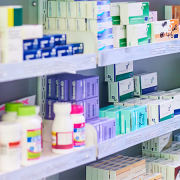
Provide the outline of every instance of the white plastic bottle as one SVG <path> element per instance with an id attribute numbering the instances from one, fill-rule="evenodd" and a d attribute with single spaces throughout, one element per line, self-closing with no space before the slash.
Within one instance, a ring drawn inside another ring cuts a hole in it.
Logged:
<path id="1" fill-rule="evenodd" d="M 5 106 L 5 112 L 6 112 L 2 117 L 2 121 L 7 121 L 12 122 L 16 120 L 17 116 L 17 111 L 19 107 L 23 106 L 23 104 L 21 103 L 16 103 L 12 102 L 14 103 L 6 103 Z"/>
<path id="2" fill-rule="evenodd" d="M 36 110 L 35 106 L 24 106 L 18 108 L 18 116 L 16 121 L 14 122 L 20 123 L 22 127 L 22 131 L 21 148 L 21 165 L 23 166 L 27 166 L 35 163 L 40 160 L 41 156 L 41 124 L 36 114 Z"/>
<path id="3" fill-rule="evenodd" d="M 73 138 L 74 144 L 74 150 L 80 150 L 85 148 L 85 119 L 83 113 L 84 115 L 84 111 L 83 106 L 79 105 L 72 105 L 71 115 L 70 116 L 74 126 Z"/>
<path id="4" fill-rule="evenodd" d="M 71 107 L 71 103 L 63 102 L 65 103 L 55 102 L 53 108 L 55 114 L 55 118 L 52 127 L 52 152 L 58 154 L 66 154 L 72 152 L 73 152 L 73 125 L 72 121 L 70 117 Z"/>
<path id="5" fill-rule="evenodd" d="M 16 170 L 20 168 L 21 166 L 21 156 L 20 158 L 21 153 L 20 149 L 21 131 L 21 125 L 16 123 L 8 122 L 1 122 L 0 125 L 0 145 L 1 143 L 0 152 L 0 171 L 2 171 L 6 172 Z"/>
<path id="6" fill-rule="evenodd" d="M 35 106 L 36 108 L 36 115 L 39 120 L 41 124 L 41 150 L 43 147 L 43 143 L 42 134 L 43 122 L 42 117 L 38 114 L 40 114 L 40 107 L 39 106 Z"/>

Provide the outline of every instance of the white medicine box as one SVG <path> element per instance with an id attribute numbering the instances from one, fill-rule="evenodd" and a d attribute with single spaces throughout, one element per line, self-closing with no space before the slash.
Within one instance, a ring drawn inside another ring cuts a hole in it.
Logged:
<path id="1" fill-rule="evenodd" d="M 67 5 L 67 18 L 76 18 L 77 16 L 77 6 L 76 8 L 77 4 L 76 1 L 73 1 L 69 2 L 68 0 L 66 7 Z"/>
<path id="2" fill-rule="evenodd" d="M 46 21 L 46 30 L 56 30 L 56 18 L 47 18 Z"/>
<path id="3" fill-rule="evenodd" d="M 48 1 L 48 17 L 52 17 L 50 18 L 54 17 L 54 19 L 57 15 L 57 6 L 56 8 L 57 4 L 56 1 Z"/>
<path id="4" fill-rule="evenodd" d="M 58 30 L 62 31 L 66 30 L 66 19 L 64 18 L 56 18 L 56 30 Z"/>
<path id="5" fill-rule="evenodd" d="M 87 9 L 86 2 L 88 1 L 76 1 L 77 3 L 76 8 L 77 8 L 76 12 L 77 14 L 77 18 L 87 18 Z"/>
<path id="6" fill-rule="evenodd" d="M 66 8 L 67 3 L 62 1 L 58 1 L 56 2 L 57 4 L 57 8 L 56 6 L 57 10 L 57 16 L 55 17 L 62 18 L 66 18 L 67 14 L 67 6 Z"/>

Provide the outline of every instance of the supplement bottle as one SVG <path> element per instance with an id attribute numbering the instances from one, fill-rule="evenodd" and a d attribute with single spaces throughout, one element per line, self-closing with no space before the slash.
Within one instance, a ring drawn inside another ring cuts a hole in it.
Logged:
<path id="1" fill-rule="evenodd" d="M 6 103 L 5 106 L 5 112 L 7 113 L 2 116 L 2 121 L 7 121 L 12 122 L 16 120 L 17 116 L 17 111 L 19 107 L 23 106 L 23 104 L 21 103 L 16 103 L 12 102 L 14 103 Z"/>
<path id="2" fill-rule="evenodd" d="M 74 144 L 74 150 L 80 150 L 84 148 L 85 148 L 85 119 L 83 114 L 84 114 L 83 106 L 79 105 L 73 105 L 72 104 L 71 109 L 72 107 L 71 114 L 70 116 L 74 126 L 73 138 Z"/>
<path id="3" fill-rule="evenodd" d="M 36 107 L 34 106 L 24 106 L 18 108 L 18 116 L 16 121 L 14 122 L 20 123 L 22 127 L 21 149 L 21 165 L 23 166 L 27 166 L 36 163 L 41 157 L 41 124 L 36 114 Z"/>
<path id="4" fill-rule="evenodd" d="M 63 102 L 65 103 L 55 102 L 53 108 L 55 114 L 55 118 L 53 122 L 52 129 L 52 152 L 58 154 L 64 154 L 68 153 L 73 152 L 73 125 L 72 121 L 70 117 L 71 107 L 71 103 Z"/>
<path id="5" fill-rule="evenodd" d="M 42 133 L 43 124 L 42 117 L 38 114 L 40 114 L 40 107 L 39 106 L 35 106 L 36 108 L 36 115 L 39 120 L 41 124 L 41 148 L 43 148 L 43 144 Z"/>
<path id="6" fill-rule="evenodd" d="M 1 144 L 0 151 L 0 171 L 2 171 L 6 172 L 16 170 L 20 168 L 21 166 L 21 153 L 20 149 L 21 131 L 21 125 L 16 123 L 8 122 L 1 122 L 0 125 L 0 146 Z"/>

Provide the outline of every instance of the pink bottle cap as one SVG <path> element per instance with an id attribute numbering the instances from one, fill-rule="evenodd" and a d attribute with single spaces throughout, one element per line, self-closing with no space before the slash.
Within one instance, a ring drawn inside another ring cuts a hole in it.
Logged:
<path id="1" fill-rule="evenodd" d="M 71 113 L 69 114 L 83 114 L 84 113 L 84 109 L 82 105 L 72 105 L 71 108 Z"/>

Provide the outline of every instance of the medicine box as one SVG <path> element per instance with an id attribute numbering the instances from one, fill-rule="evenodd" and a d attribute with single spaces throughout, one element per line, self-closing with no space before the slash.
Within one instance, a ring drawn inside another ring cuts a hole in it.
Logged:
<path id="1" fill-rule="evenodd" d="M 131 24 L 129 25 L 138 24 L 148 23 L 149 21 L 149 2 L 132 2 L 128 3 L 120 3 L 120 21 L 121 25 L 126 25 Z"/>
<path id="2" fill-rule="evenodd" d="M 169 133 L 168 133 L 164 135 L 151 139 L 151 151 L 154 152 L 160 152 L 172 147 L 172 132 L 171 132 Z"/>
<path id="3" fill-rule="evenodd" d="M 56 30 L 56 18 L 47 18 L 46 21 L 46 29 L 49 30 Z"/>
<path id="4" fill-rule="evenodd" d="M 23 40 L 23 50 L 25 51 L 32 50 L 36 49 L 37 51 L 40 47 L 40 45 L 38 39 L 31 39 L 27 40 Z"/>
<path id="5" fill-rule="evenodd" d="M 75 31 L 76 30 L 75 19 L 70 18 L 66 18 L 66 30 L 73 31 Z"/>
<path id="6" fill-rule="evenodd" d="M 151 23 L 144 23 L 144 24 L 128 25 L 127 26 L 127 46 L 134 46 L 146 44 L 151 43 Z"/>
<path id="7" fill-rule="evenodd" d="M 173 19 L 178 19 L 180 22 L 180 5 L 165 5 L 165 18 L 166 20 Z"/>
<path id="8" fill-rule="evenodd" d="M 66 17 L 69 18 L 76 18 L 77 16 L 77 2 L 72 1 L 68 1 L 66 6 L 67 8 L 66 13 L 67 11 L 67 13 Z"/>
<path id="9" fill-rule="evenodd" d="M 127 36 L 126 25 L 113 25 L 113 37 L 114 35 L 113 42 L 113 46 L 114 48 L 125 47 L 127 46 Z"/>
<path id="10" fill-rule="evenodd" d="M 157 90 L 157 85 L 158 87 L 157 80 L 157 72 L 153 72 L 155 73 L 146 73 L 135 75 L 134 76 L 134 95 L 137 96 L 143 95 L 151 92 L 156 92 Z"/>
<path id="11" fill-rule="evenodd" d="M 99 117 L 103 118 L 104 116 L 105 118 L 105 112 L 116 107 L 117 106 L 111 105 L 104 107 L 100 109 L 99 110 Z"/>
<path id="12" fill-rule="evenodd" d="M 55 42 L 55 46 L 61 45 L 65 45 L 66 43 L 66 34 L 55 34 L 53 35 Z"/>
<path id="13" fill-rule="evenodd" d="M 39 48 L 43 48 L 41 49 L 46 48 L 53 48 L 55 45 L 55 40 L 54 36 L 43 36 L 42 38 L 38 39 Z"/>
<path id="14" fill-rule="evenodd" d="M 84 52 L 84 44 L 82 43 L 70 43 L 70 44 L 73 48 L 73 54 L 83 54 Z"/>
<path id="15" fill-rule="evenodd" d="M 162 121 L 167 120 L 174 117 L 174 107 L 173 100 L 156 100 L 158 101 L 150 102 L 149 105 L 149 117 L 148 122 L 149 120 L 149 125 L 152 125 Z"/>
<path id="16" fill-rule="evenodd" d="M 150 151 L 142 150 L 142 155 L 144 156 L 151 157 L 151 152 Z"/>
<path id="17" fill-rule="evenodd" d="M 149 140 L 142 143 L 142 150 L 149 151 L 151 151 L 151 140 Z"/>
<path id="18" fill-rule="evenodd" d="M 81 18 L 85 19 L 87 16 L 87 10 L 86 1 L 77 1 L 77 11 L 76 9 L 77 14 L 77 18 Z"/>
<path id="19" fill-rule="evenodd" d="M 114 105 L 116 106 L 120 106 L 118 105 L 123 106 L 125 105 L 123 104 L 136 100 L 136 99 L 140 99 L 141 98 L 134 97 L 133 98 L 127 99 L 123 101 L 119 102 L 115 102 Z"/>
<path id="20" fill-rule="evenodd" d="M 57 17 L 57 2 L 55 1 L 48 1 L 48 17 L 55 17 L 53 18 Z"/>
<path id="21" fill-rule="evenodd" d="M 149 99 L 147 98 L 157 100 L 159 99 L 163 99 L 163 95 L 167 94 L 166 93 L 165 91 L 159 91 L 159 90 L 156 92 L 154 92 L 146 94 L 140 96 L 141 98 L 145 98 Z"/>
<path id="22" fill-rule="evenodd" d="M 137 105 L 138 102 L 141 102 L 141 99 L 139 98 L 130 98 L 132 99 L 128 99 L 128 101 L 124 102 L 124 106 L 127 107 L 129 107 Z"/>
<path id="23" fill-rule="evenodd" d="M 157 11 L 149 11 L 149 22 L 153 22 L 158 20 L 158 18 Z M 168 19 L 172 19 L 174 18 L 170 18 Z"/>
<path id="24" fill-rule="evenodd" d="M 39 50 L 34 50 L 24 51 L 23 54 L 23 59 L 24 61 L 36 59 L 41 59 L 42 57 L 42 52 L 39 48 Z"/>
<path id="25" fill-rule="evenodd" d="M 119 2 L 115 3 L 110 3 L 110 14 L 112 18 L 112 24 L 115 25 L 120 25 L 120 9 Z"/>
<path id="26" fill-rule="evenodd" d="M 160 172 L 163 180 L 169 180 L 166 178 L 167 174 L 167 166 L 170 162 L 171 163 L 173 162 L 169 160 L 161 162 L 158 164 L 159 168 L 159 174 Z"/>
<path id="27" fill-rule="evenodd" d="M 109 102 L 119 102 L 127 99 L 130 98 L 134 97 L 134 83 L 133 78 L 131 78 L 117 82 L 108 82 L 108 98 Z"/>
<path id="28" fill-rule="evenodd" d="M 22 31 L 22 27 L 20 26 L 14 26 L 16 27 L 11 27 L 3 29 L 0 29 L 1 39 L 1 59 L 2 63 L 13 63 L 22 62 L 23 60 L 23 48 Z"/>
<path id="29" fill-rule="evenodd" d="M 107 35 L 98 37 L 98 49 L 99 51 L 104 50 L 113 49 L 113 34 L 109 34 Z"/>
<path id="30" fill-rule="evenodd" d="M 87 3 L 87 18 L 90 19 L 101 19 L 105 18 L 110 17 L 110 1 L 89 1 L 85 2 Z"/>
<path id="31" fill-rule="evenodd" d="M 87 31 L 89 31 L 95 34 L 95 36 L 103 36 L 107 35 L 112 34 L 112 19 L 110 16 L 109 18 L 97 19 L 87 19 Z M 102 2 L 104 2 L 103 0 Z"/>
<path id="32" fill-rule="evenodd" d="M 55 96 L 56 94 L 55 98 L 58 99 L 58 102 L 65 102 L 69 100 L 69 82 L 68 80 L 63 78 L 58 78 L 57 76 L 56 81 Z"/>
<path id="33" fill-rule="evenodd" d="M 53 106 L 56 101 L 57 100 L 50 99 L 46 99 L 46 112 L 45 119 L 52 120 L 54 120 L 55 116 L 53 109 Z"/>
<path id="34" fill-rule="evenodd" d="M 42 38 L 43 36 L 43 26 L 41 25 L 23 25 L 22 28 L 22 36 L 23 40 L 32 39 L 38 38 Z"/>
<path id="35" fill-rule="evenodd" d="M 133 76 L 133 61 L 129 61 L 131 62 L 126 62 L 117 64 L 109 65 L 110 66 L 105 66 L 105 80 L 106 82 L 110 81 L 115 82 L 130 78 L 134 77 Z"/>
<path id="36" fill-rule="evenodd" d="M 163 99 L 173 99 L 174 105 L 174 115 L 179 115 L 180 113 L 180 93 L 167 93 L 169 94 L 165 94 L 163 97 Z"/>
<path id="37" fill-rule="evenodd" d="M 46 95 L 47 99 L 55 99 L 55 94 L 56 80 L 56 75 L 49 75 L 48 77 L 47 75 L 46 88 Z"/>
<path id="38" fill-rule="evenodd" d="M 56 57 L 56 49 L 54 48 L 44 48 L 46 49 L 42 49 L 41 53 L 42 51 L 42 58 L 45 58 Z"/>
<path id="39" fill-rule="evenodd" d="M 71 44 L 69 45 L 65 45 L 57 46 L 54 48 L 56 51 L 56 57 L 66 56 L 73 55 L 73 48 Z"/>
<path id="40" fill-rule="evenodd" d="M 23 14 L 22 6 L 1 6 L 0 9 L 0 31 L 3 30 L 4 30 L 9 27 L 18 26 L 22 26 L 22 20 L 23 22 L 22 18 L 23 16 L 22 12 Z"/>
<path id="41" fill-rule="evenodd" d="M 173 162 L 169 164 L 167 164 L 167 180 L 174 180 L 179 178 L 180 164 L 179 162 Z"/>
<path id="42" fill-rule="evenodd" d="M 161 180 L 161 174 L 160 173 L 157 173 L 153 174 L 149 176 L 144 178 L 143 180 Z"/>
<path id="43" fill-rule="evenodd" d="M 152 28 L 152 43 L 159 42 L 170 41 L 174 39 L 178 39 L 179 37 L 179 21 L 176 19 L 171 19 L 173 20 L 168 20 L 152 22 L 151 26 Z"/>
<path id="44" fill-rule="evenodd" d="M 78 31 L 86 31 L 86 24 L 87 24 L 85 19 L 80 18 L 82 19 L 78 18 L 80 19 L 75 19 L 75 30 Z"/>
<path id="45" fill-rule="evenodd" d="M 66 19 L 64 18 L 56 18 L 56 30 L 65 31 L 66 29 Z"/>
<path id="46" fill-rule="evenodd" d="M 56 3 L 56 7 L 57 11 L 56 9 L 57 14 L 56 17 L 61 18 L 66 18 L 67 16 L 67 6 L 66 8 L 67 3 L 62 1 L 57 1 Z"/>

